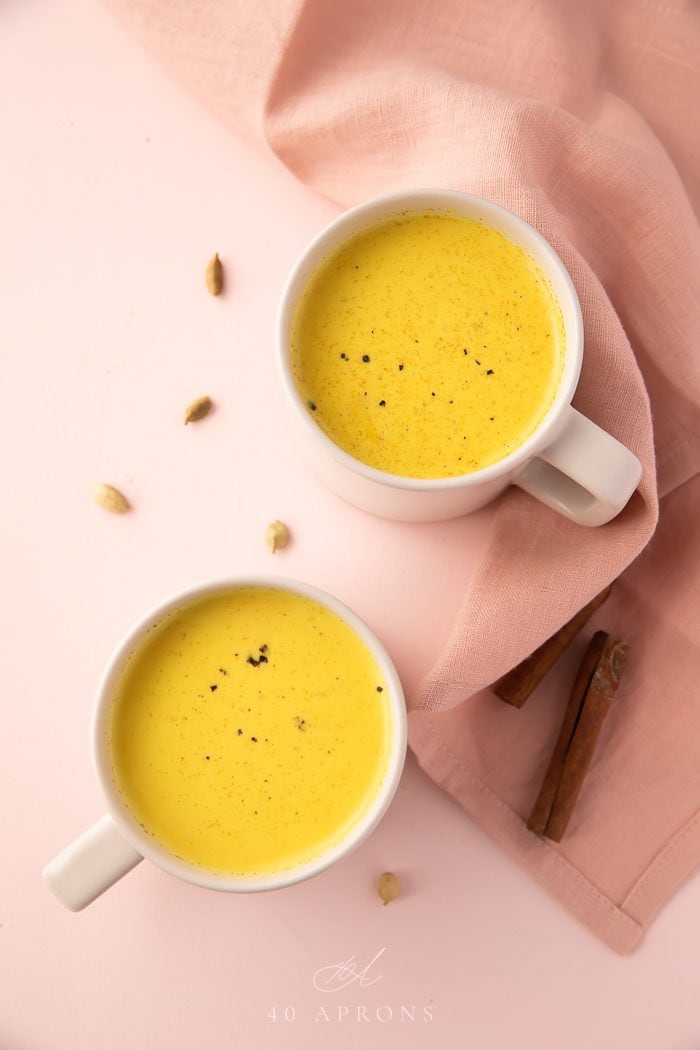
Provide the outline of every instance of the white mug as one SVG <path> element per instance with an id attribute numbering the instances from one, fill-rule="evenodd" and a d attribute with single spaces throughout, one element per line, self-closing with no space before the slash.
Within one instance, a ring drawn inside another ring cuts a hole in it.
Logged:
<path id="1" fill-rule="evenodd" d="M 581 370 L 583 353 L 583 325 L 579 301 L 567 269 L 547 241 L 529 224 L 495 202 L 460 192 L 428 189 L 391 194 L 356 207 L 335 218 L 307 247 L 292 270 L 282 294 L 277 327 L 279 365 L 296 437 L 303 456 L 322 481 L 348 502 L 379 516 L 409 521 L 431 521 L 459 517 L 488 503 L 512 483 L 578 524 L 596 527 L 609 521 L 622 510 L 639 484 L 642 466 L 631 451 L 571 406 Z M 295 384 L 290 361 L 290 336 L 295 310 L 306 285 L 325 257 L 344 241 L 373 224 L 400 214 L 425 210 L 448 211 L 483 222 L 528 252 L 548 279 L 563 313 L 566 346 L 562 379 L 550 409 L 532 435 L 513 452 L 492 465 L 463 476 L 428 480 L 397 476 L 366 465 L 337 446 L 311 417 Z"/>
<path id="2" fill-rule="evenodd" d="M 127 636 L 112 657 L 98 689 L 92 724 L 92 750 L 97 773 L 107 804 L 107 813 L 47 865 L 44 876 L 52 891 L 65 906 L 74 911 L 80 911 L 146 857 L 170 874 L 205 888 L 236 892 L 251 892 L 276 889 L 296 883 L 317 874 L 342 858 L 368 836 L 382 818 L 397 788 L 405 761 L 407 729 L 403 690 L 394 665 L 378 639 L 358 616 L 334 597 L 307 584 L 281 577 L 260 575 L 239 577 L 204 584 L 179 593 L 150 612 Z M 111 705 L 115 687 L 125 663 L 151 626 L 165 615 L 198 599 L 228 589 L 243 586 L 275 587 L 314 600 L 342 618 L 367 645 L 386 682 L 392 722 L 389 758 L 384 779 L 368 810 L 340 841 L 307 863 L 282 871 L 263 875 L 241 876 L 215 873 L 178 859 L 144 830 L 127 807 L 114 781 L 109 752 L 108 730 Z"/>

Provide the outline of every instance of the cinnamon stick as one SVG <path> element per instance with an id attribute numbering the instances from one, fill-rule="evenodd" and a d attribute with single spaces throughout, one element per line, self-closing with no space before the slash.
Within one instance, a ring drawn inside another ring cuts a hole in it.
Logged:
<path id="1" fill-rule="evenodd" d="M 620 678 L 629 657 L 629 646 L 601 630 L 594 635 L 578 671 L 571 693 L 558 739 L 538 797 L 527 825 L 529 829 L 556 842 L 561 841 L 578 798 L 593 755 L 599 734 L 619 684 Z"/>
<path id="2" fill-rule="evenodd" d="M 601 654 L 607 635 L 601 631 L 594 635 L 577 673 L 570 695 L 559 734 L 536 802 L 527 824 L 528 829 L 539 834 L 544 834 L 550 817 L 553 803 L 581 712 L 581 707 L 588 687 Z"/>
<path id="3" fill-rule="evenodd" d="M 525 702 L 597 609 L 607 600 L 612 588 L 610 584 L 577 613 L 552 636 L 514 668 L 495 683 L 493 688 L 496 695 L 504 701 L 518 708 L 522 707 Z"/>

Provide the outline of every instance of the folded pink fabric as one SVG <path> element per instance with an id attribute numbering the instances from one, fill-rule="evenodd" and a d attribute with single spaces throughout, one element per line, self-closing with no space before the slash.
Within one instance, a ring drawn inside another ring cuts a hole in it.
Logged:
<path id="1" fill-rule="evenodd" d="M 700 16 L 692 5 L 633 0 L 576 4 L 539 0 L 523 5 L 501 0 L 259 0 L 255 5 L 236 0 L 111 0 L 170 67 L 232 125 L 264 137 L 278 157 L 312 188 L 346 205 L 387 190 L 423 186 L 453 187 L 494 198 L 533 223 L 557 250 L 571 273 L 583 306 L 586 360 L 575 405 L 635 451 L 645 467 L 640 491 L 617 519 L 599 530 L 574 526 L 513 489 L 493 509 L 489 544 L 444 653 L 412 704 L 411 743 L 423 767 L 481 825 L 617 952 L 632 949 L 661 904 L 700 858 L 700 703 L 694 688 L 699 663 L 700 483 L 696 477 L 700 452 L 700 237 L 695 210 L 700 203 L 700 152 L 696 117 Z M 594 627 L 587 631 L 522 711 L 506 707 L 484 689 L 625 569 L 622 580 L 595 620 L 632 644 L 633 656 L 566 836 L 559 847 L 539 839 L 525 828 L 559 725 L 573 669 Z M 643 554 L 657 523 L 657 492 L 662 498 L 659 530 Z"/>

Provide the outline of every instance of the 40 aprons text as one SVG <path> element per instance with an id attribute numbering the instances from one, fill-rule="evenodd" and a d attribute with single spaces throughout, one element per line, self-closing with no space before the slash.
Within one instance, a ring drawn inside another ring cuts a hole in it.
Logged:
<path id="1" fill-rule="evenodd" d="M 299 1012 L 293 1005 L 279 1006 L 273 1005 L 266 1015 L 268 1020 L 272 1022 L 292 1023 L 298 1020 L 312 1020 L 319 1023 L 385 1023 L 396 1022 L 410 1024 L 433 1022 L 433 1004 L 426 1004 L 422 1006 L 408 1005 L 393 1006 L 388 1004 L 377 1006 L 335 1004 L 331 1006 L 322 1006 Z"/>

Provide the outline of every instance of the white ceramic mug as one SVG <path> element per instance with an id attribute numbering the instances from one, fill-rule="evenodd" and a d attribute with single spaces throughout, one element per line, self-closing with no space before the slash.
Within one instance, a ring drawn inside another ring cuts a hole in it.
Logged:
<path id="1" fill-rule="evenodd" d="M 357 615 L 332 596 L 304 583 L 276 576 L 247 576 L 207 583 L 179 593 L 150 612 L 127 636 L 112 657 L 98 689 L 92 727 L 92 748 L 97 773 L 107 804 L 107 814 L 53 859 L 44 870 L 44 877 L 59 900 L 72 911 L 80 911 L 146 857 L 165 871 L 186 881 L 211 889 L 238 892 L 251 892 L 275 889 L 293 884 L 315 875 L 339 860 L 360 843 L 376 826 L 388 807 L 399 783 L 406 755 L 406 712 L 402 687 L 394 665 L 378 639 Z M 366 813 L 338 843 L 307 863 L 276 873 L 251 876 L 238 876 L 214 873 L 179 859 L 145 832 L 126 805 L 115 783 L 111 767 L 108 736 L 110 710 L 115 687 L 125 663 L 151 626 L 167 614 L 186 606 L 194 600 L 229 589 L 244 586 L 274 587 L 314 600 L 329 609 L 345 621 L 367 645 L 386 682 L 392 723 L 388 766 L 380 788 Z"/>
<path id="2" fill-rule="evenodd" d="M 347 501 L 378 516 L 410 521 L 431 521 L 461 516 L 490 502 L 507 486 L 513 483 L 578 524 L 592 526 L 605 524 L 622 510 L 639 484 L 642 466 L 631 451 L 571 406 L 581 369 L 583 353 L 583 327 L 580 305 L 570 277 L 558 255 L 534 228 L 519 217 L 492 201 L 455 191 L 419 190 L 389 195 L 351 209 L 334 220 L 312 241 L 295 265 L 283 291 L 278 317 L 277 340 L 282 380 L 291 412 L 293 427 L 304 458 L 327 485 Z M 370 225 L 403 213 L 428 210 L 448 211 L 483 222 L 528 252 L 548 279 L 562 311 L 565 328 L 565 358 L 561 382 L 549 411 L 532 435 L 513 452 L 494 464 L 464 476 L 425 480 L 392 475 L 362 463 L 334 444 L 309 414 L 296 386 L 290 363 L 290 336 L 295 310 L 306 285 L 325 257 L 342 242 Z"/>

